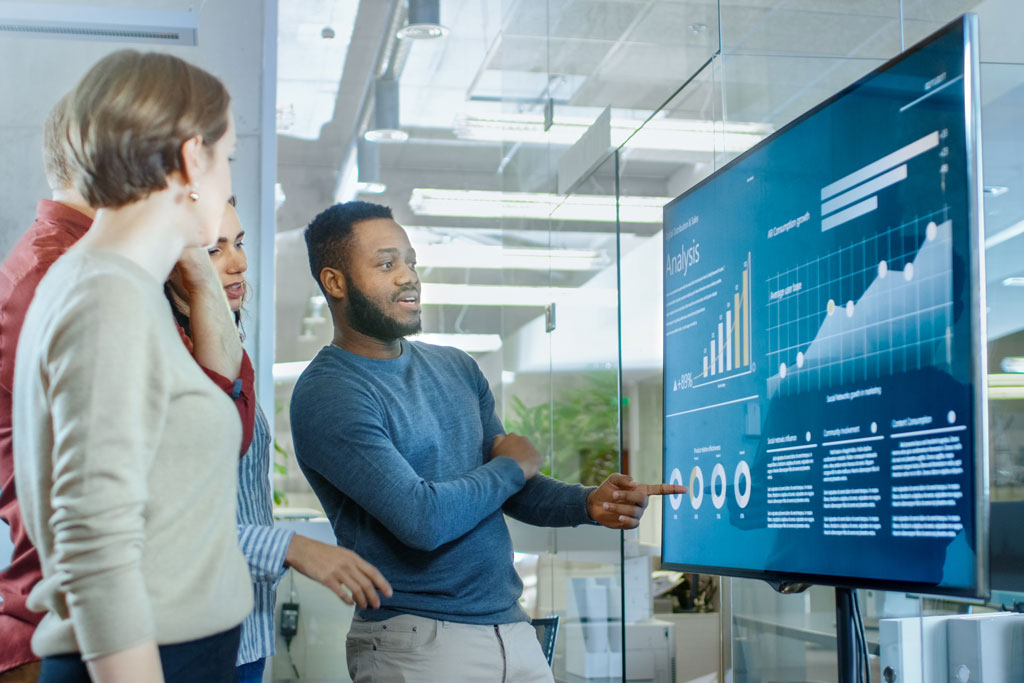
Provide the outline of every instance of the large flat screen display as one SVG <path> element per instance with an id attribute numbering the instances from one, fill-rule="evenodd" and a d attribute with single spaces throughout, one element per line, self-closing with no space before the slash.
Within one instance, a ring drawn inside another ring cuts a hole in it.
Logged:
<path id="1" fill-rule="evenodd" d="M 779 131 L 664 208 L 664 473 L 667 481 L 689 485 L 689 494 L 670 497 L 663 508 L 663 561 L 672 568 L 788 581 L 972 595 L 985 591 L 985 538 L 984 361 L 978 161 L 976 20 L 968 14 Z"/>

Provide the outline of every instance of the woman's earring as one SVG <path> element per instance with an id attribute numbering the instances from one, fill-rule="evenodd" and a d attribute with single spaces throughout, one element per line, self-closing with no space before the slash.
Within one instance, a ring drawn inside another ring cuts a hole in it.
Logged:
<path id="1" fill-rule="evenodd" d="M 194 202 L 198 201 L 200 197 L 198 192 L 195 186 L 190 186 L 188 194 L 189 199 Z"/>

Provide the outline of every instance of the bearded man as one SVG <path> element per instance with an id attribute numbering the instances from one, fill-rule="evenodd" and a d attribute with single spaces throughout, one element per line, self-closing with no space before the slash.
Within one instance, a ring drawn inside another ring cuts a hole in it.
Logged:
<path id="1" fill-rule="evenodd" d="M 523 585 L 514 568 L 512 543 L 503 514 L 540 527 L 600 524 L 613 529 L 635 528 L 651 495 L 683 493 L 685 487 L 663 484 L 646 486 L 615 473 L 598 488 L 569 485 L 538 473 L 543 458 L 526 438 L 503 430 L 488 383 L 473 359 L 461 350 L 404 339 L 421 329 L 420 285 L 414 249 L 388 207 L 364 202 L 351 202 L 330 207 L 312 220 L 305 233 L 311 271 L 327 299 L 334 325 L 334 342 L 320 351 L 298 380 L 291 402 L 291 426 L 297 459 L 332 523 L 339 545 L 352 549 L 387 575 L 394 591 L 377 610 L 358 609 L 347 639 L 348 668 L 353 681 L 553 681 L 530 621 L 518 603 Z"/>

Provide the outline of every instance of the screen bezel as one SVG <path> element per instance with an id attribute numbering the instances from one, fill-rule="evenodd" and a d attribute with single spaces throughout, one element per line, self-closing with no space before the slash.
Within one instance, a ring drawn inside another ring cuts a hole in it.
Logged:
<path id="1" fill-rule="evenodd" d="M 977 15 L 965 14 L 909 48 L 779 129 L 665 205 L 666 214 L 677 204 L 780 136 L 870 80 L 952 32 L 962 32 L 964 43 L 965 136 L 966 140 L 968 195 L 968 249 L 972 273 L 969 282 L 971 314 L 971 362 L 974 474 L 975 497 L 974 511 L 975 585 L 968 587 L 945 586 L 897 580 L 893 581 L 841 575 L 742 569 L 698 564 L 662 562 L 664 569 L 765 580 L 777 586 L 805 584 L 902 591 L 964 597 L 987 597 L 989 590 L 988 561 L 989 489 L 987 383 L 987 340 L 986 333 L 983 201 L 981 174 L 981 136 L 978 38 L 979 34 Z M 667 448 L 663 435 L 662 454 L 663 480 L 665 476 Z M 663 516 L 661 539 L 663 554 L 666 530 Z M 663 362 L 662 375 L 664 392 L 666 366 Z"/>

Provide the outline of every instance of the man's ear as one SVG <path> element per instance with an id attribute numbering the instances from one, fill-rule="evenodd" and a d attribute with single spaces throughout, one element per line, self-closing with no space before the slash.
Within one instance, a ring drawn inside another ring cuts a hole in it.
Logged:
<path id="1" fill-rule="evenodd" d="M 182 165 L 181 171 L 183 180 L 185 185 L 192 184 L 197 176 L 200 175 L 205 165 L 206 160 L 204 152 L 202 138 L 199 136 L 195 136 L 182 143 L 180 150 Z"/>
<path id="2" fill-rule="evenodd" d="M 347 284 L 344 276 L 339 270 L 329 267 L 324 267 L 320 273 L 320 280 L 323 287 L 330 298 L 337 299 L 344 299 L 347 293 Z"/>

